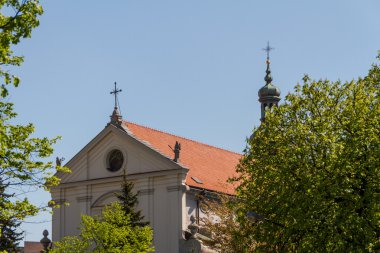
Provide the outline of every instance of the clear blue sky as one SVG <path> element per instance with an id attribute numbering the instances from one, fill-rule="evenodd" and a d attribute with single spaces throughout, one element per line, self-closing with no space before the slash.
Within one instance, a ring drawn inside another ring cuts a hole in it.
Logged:
<path id="1" fill-rule="evenodd" d="M 113 108 L 113 100 L 109 93 L 115 80 L 123 91 L 119 99 L 124 119 L 241 153 L 245 145 L 245 138 L 250 135 L 253 127 L 259 124 L 260 110 L 257 94 L 258 89 L 264 85 L 265 65 L 265 54 L 262 50 L 268 40 L 275 49 L 271 55 L 273 81 L 282 91 L 283 98 L 307 72 L 313 79 L 349 80 L 365 75 L 371 64 L 376 61 L 377 52 L 380 48 L 380 1 L 335 0 L 305 1 L 200 0 L 184 1 L 173 0 L 109 1 L 66 1 L 42 1 L 45 11 L 41 19 L 41 25 L 34 32 L 31 39 L 25 40 L 14 50 L 25 57 L 25 63 L 16 71 L 22 79 L 22 85 L 13 91 L 10 99 L 19 113 L 18 122 L 24 123 L 33 122 L 37 128 L 36 135 L 53 137 L 61 134 L 63 140 L 56 145 L 55 156 L 63 156 L 67 161 L 94 137 L 107 123 Z M 26 224 L 27 240 L 40 240 L 45 227 L 50 230 L 48 222 L 40 224 Z M 31 195 L 32 199 L 40 202 L 49 200 L 49 194 L 38 192 Z M 50 220 L 49 214 L 30 221 Z"/>

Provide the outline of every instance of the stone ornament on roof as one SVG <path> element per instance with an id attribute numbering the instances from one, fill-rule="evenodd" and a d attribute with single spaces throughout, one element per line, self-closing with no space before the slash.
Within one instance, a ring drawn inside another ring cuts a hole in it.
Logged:
<path id="1" fill-rule="evenodd" d="M 117 97 L 118 93 L 122 92 L 122 90 L 121 89 L 117 89 L 117 84 L 115 81 L 114 86 L 114 90 L 109 93 L 112 95 L 114 95 L 114 109 L 112 115 L 110 116 L 111 120 L 110 123 L 115 124 L 113 125 L 121 126 L 122 122 L 122 117 L 118 107 L 118 101 Z"/>
<path id="2" fill-rule="evenodd" d="M 179 161 L 180 153 L 181 149 L 181 145 L 177 140 L 175 143 L 174 149 L 169 145 L 168 145 L 172 151 L 173 151 L 174 155 L 173 161 L 178 163 Z"/>
<path id="3" fill-rule="evenodd" d="M 117 125 L 121 125 L 122 123 L 122 116 L 120 114 L 118 107 L 115 107 L 113 112 L 111 116 L 110 117 L 111 119 L 111 123 Z"/>
<path id="4" fill-rule="evenodd" d="M 45 229 L 43 232 L 43 237 L 40 241 L 40 242 L 42 245 L 45 253 L 46 252 L 50 249 L 49 248 L 51 249 L 51 241 L 48 237 L 49 234 L 47 230 Z"/>

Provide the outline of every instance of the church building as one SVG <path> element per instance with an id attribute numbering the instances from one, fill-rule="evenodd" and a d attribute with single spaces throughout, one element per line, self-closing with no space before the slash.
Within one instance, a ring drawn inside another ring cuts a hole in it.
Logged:
<path id="1" fill-rule="evenodd" d="M 59 241 L 62 237 L 79 234 L 81 214 L 92 215 L 99 215 L 103 207 L 117 200 L 115 194 L 120 191 L 124 173 L 135 185 L 134 189 L 138 194 L 139 203 L 138 207 L 154 231 L 154 245 L 156 252 L 165 253 L 177 253 L 181 251 L 181 240 L 190 223 L 199 221 L 202 211 L 199 205 L 199 193 L 207 191 L 234 195 L 234 186 L 226 183 L 227 179 L 234 176 L 236 172 L 236 166 L 243 155 L 144 126 L 122 119 L 116 101 L 117 90 L 116 85 L 113 93 L 115 97 L 115 105 L 110 121 L 102 131 L 96 136 L 65 165 L 72 170 L 71 174 L 58 173 L 62 183 L 51 191 L 52 199 L 57 203 L 70 203 L 54 210 L 52 236 L 53 241 Z M 266 109 L 276 105 L 280 99 L 280 90 L 272 84 L 269 55 L 267 57 L 266 84 L 259 91 L 259 100 L 261 104 L 261 120 L 264 120 Z M 266 49 L 270 51 L 269 44 Z"/>

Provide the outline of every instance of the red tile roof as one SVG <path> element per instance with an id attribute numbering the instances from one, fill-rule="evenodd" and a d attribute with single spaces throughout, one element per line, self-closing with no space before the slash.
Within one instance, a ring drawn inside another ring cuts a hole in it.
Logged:
<path id="1" fill-rule="evenodd" d="M 168 157 L 174 157 L 174 154 L 168 145 L 174 148 L 175 143 L 176 141 L 180 142 L 181 146 L 180 158 L 179 162 L 190 170 L 189 171 L 186 180 L 187 185 L 230 194 L 234 194 L 234 186 L 226 182 L 228 178 L 236 175 L 235 169 L 242 155 L 195 141 L 157 130 L 147 127 L 124 121 L 123 123 L 134 136 L 141 141 L 148 142 L 150 146 L 162 153 Z M 196 183 L 197 179 L 201 180 L 204 184 Z"/>
<path id="2" fill-rule="evenodd" d="M 43 249 L 43 247 L 41 243 L 40 242 L 32 241 L 25 241 L 24 244 L 24 248 L 22 252 L 25 253 L 40 253 Z"/>

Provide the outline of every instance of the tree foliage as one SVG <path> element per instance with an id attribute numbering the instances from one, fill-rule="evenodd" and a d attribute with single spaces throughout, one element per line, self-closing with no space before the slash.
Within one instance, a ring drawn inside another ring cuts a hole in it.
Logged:
<path id="1" fill-rule="evenodd" d="M 135 208 L 138 203 L 137 193 L 133 193 L 133 189 L 134 185 L 133 182 L 128 182 L 125 175 L 124 174 L 123 182 L 121 186 L 121 193 L 117 194 L 116 196 L 118 199 L 126 216 L 130 216 L 130 221 L 132 226 L 139 226 L 141 227 L 149 225 L 149 222 L 145 222 L 143 221 L 144 217 L 141 213 L 141 210 L 136 211 Z"/>
<path id="2" fill-rule="evenodd" d="M 52 253 L 81 253 L 90 252 L 101 253 L 105 252 L 110 253 L 134 253 L 151 252 L 155 250 L 151 247 L 153 232 L 149 226 L 141 227 L 132 225 L 130 215 L 125 215 L 121 205 L 118 203 L 114 203 L 111 205 L 106 207 L 100 216 L 93 217 L 85 215 L 82 216 L 81 231 L 79 236 L 74 236 L 64 237 L 61 241 L 56 243 Z"/>
<path id="3" fill-rule="evenodd" d="M 19 220 L 12 216 L 7 216 L 4 211 L 0 218 L 0 232 L 1 230 L 0 239 L 0 251 L 5 251 L 10 250 L 15 252 L 20 240 L 22 239 L 22 232 L 17 231 L 21 223 Z M 9 205 L 11 204 L 11 199 L 15 194 L 9 194 L 5 193 L 6 186 L 0 182 L 0 210 L 7 210 Z"/>
<path id="4" fill-rule="evenodd" d="M 20 195 L 29 190 L 33 187 L 48 189 L 52 186 L 57 184 L 59 180 L 49 172 L 52 167 L 51 163 L 45 162 L 45 158 L 49 157 L 53 151 L 51 146 L 55 143 L 57 139 L 40 138 L 32 137 L 34 130 L 33 124 L 21 125 L 11 124 L 17 115 L 13 109 L 13 104 L 8 101 L 9 89 L 10 86 L 18 86 L 20 82 L 19 78 L 11 73 L 12 70 L 23 62 L 23 57 L 15 55 L 12 48 L 19 43 L 21 39 L 30 37 L 33 29 L 39 25 L 38 17 L 42 14 L 43 11 L 37 0 L 5 0 L 0 2 L 0 83 L 0 178 L 2 193 L 0 197 L 0 227 L 9 231 L 18 226 L 18 221 L 22 220 L 27 216 L 36 214 L 41 209 L 29 202 L 26 198 L 22 199 Z M 7 236 L 4 230 L 0 235 Z M 64 169 L 60 167 L 57 169 Z"/>
<path id="5" fill-rule="evenodd" d="M 237 190 L 238 197 L 245 200 L 239 214 L 239 220 L 242 225 L 248 223 L 246 215 L 247 211 L 253 211 L 265 218 L 246 227 L 250 240 L 257 245 L 255 251 L 270 252 L 380 252 L 380 71 L 378 65 L 373 65 L 366 77 L 348 82 L 333 82 L 326 80 L 312 81 L 305 75 L 303 85 L 295 86 L 295 92 L 286 96 L 285 103 L 267 114 L 265 121 L 254 132 L 254 136 L 248 141 L 249 147 L 238 168 L 240 185 Z"/>
<path id="6" fill-rule="evenodd" d="M 0 94 L 4 99 L 8 94 L 8 85 L 12 84 L 17 87 L 21 80 L 16 76 L 10 73 L 10 67 L 15 66 L 19 66 L 23 61 L 23 57 L 15 55 L 12 49 L 13 46 L 19 43 L 22 38 L 27 38 L 31 37 L 32 30 L 39 25 L 38 17 L 43 13 L 43 9 L 39 4 L 38 0 L 5 0 L 0 2 L 1 13 L 0 14 L 0 77 L 2 78 L 2 82 L 0 90 Z"/>
<path id="7" fill-rule="evenodd" d="M 204 215 L 201 219 L 201 228 L 202 234 L 207 237 L 201 237 L 203 244 L 218 252 L 227 253 L 243 252 L 252 249 L 254 245 L 251 245 L 249 240 L 246 240 L 245 231 L 239 223 L 236 215 L 238 210 L 239 202 L 235 197 L 221 194 L 215 194 L 202 198 L 201 204 Z"/>

